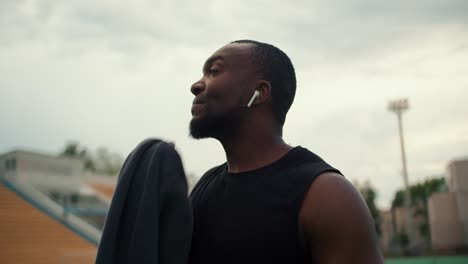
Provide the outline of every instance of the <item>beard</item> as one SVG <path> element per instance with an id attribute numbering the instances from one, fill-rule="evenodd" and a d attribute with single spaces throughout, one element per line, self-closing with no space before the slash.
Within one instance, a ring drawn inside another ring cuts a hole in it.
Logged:
<path id="1" fill-rule="evenodd" d="M 240 125 L 244 112 L 240 109 L 236 110 L 238 111 L 233 111 L 234 114 L 230 114 L 214 116 L 209 116 L 209 115 L 199 119 L 192 119 L 189 126 L 190 132 L 191 137 L 195 139 L 212 138 L 218 139 L 232 137 L 236 135 L 239 129 Z"/>

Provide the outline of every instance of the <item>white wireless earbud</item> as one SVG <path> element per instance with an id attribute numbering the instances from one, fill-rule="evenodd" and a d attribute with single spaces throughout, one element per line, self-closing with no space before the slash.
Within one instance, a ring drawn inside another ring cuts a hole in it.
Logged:
<path id="1" fill-rule="evenodd" d="M 255 90 L 254 94 L 253 95 L 247 105 L 247 107 L 250 107 L 253 103 L 254 101 L 260 94 L 258 90 Z"/>

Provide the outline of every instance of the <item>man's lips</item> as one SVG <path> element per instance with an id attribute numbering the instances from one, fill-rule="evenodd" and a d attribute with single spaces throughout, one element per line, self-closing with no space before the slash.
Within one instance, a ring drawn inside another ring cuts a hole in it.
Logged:
<path id="1" fill-rule="evenodd" d="M 200 115 L 205 105 L 205 98 L 203 97 L 197 97 L 195 98 L 194 98 L 192 106 L 191 111 L 193 117 Z"/>
<path id="2" fill-rule="evenodd" d="M 198 104 L 204 104 L 205 102 L 205 100 L 201 98 L 194 98 L 193 103 L 193 105 Z"/>
<path id="3" fill-rule="evenodd" d="M 191 110 L 192 116 L 196 116 L 200 114 L 200 113 L 203 109 L 205 105 L 204 103 L 194 103 L 192 106 Z"/>

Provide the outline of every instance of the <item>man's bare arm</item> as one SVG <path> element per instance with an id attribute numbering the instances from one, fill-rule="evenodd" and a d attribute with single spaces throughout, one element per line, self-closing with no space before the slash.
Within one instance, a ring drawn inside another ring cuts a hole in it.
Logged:
<path id="1" fill-rule="evenodd" d="M 311 186 L 303 202 L 299 217 L 299 223 L 307 238 L 312 255 L 317 263 L 323 264 L 334 263 L 378 264 L 383 263 L 383 259 L 379 249 L 373 220 L 367 207 L 362 197 L 349 181 L 339 174 L 331 173 L 324 173 L 317 178 Z"/>

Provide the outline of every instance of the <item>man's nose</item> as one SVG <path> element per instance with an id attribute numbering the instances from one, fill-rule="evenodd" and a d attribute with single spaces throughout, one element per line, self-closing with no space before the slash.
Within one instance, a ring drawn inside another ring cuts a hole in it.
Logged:
<path id="1" fill-rule="evenodd" d="M 205 86 L 203 82 L 202 81 L 198 81 L 194 83 L 191 87 L 191 93 L 196 96 L 202 92 L 205 88 Z"/>

